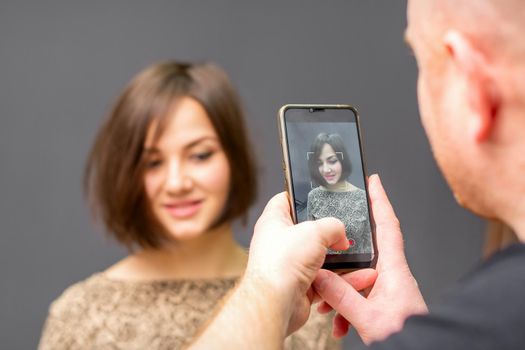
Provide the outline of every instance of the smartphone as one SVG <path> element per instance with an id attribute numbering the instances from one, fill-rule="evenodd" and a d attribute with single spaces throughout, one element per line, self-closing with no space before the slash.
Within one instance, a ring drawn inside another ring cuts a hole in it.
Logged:
<path id="1" fill-rule="evenodd" d="M 344 251 L 336 251 L 328 249 L 323 267 L 330 270 L 363 268 L 373 266 L 376 251 L 375 236 L 372 224 L 359 124 L 359 117 L 356 109 L 350 105 L 336 105 L 290 104 L 282 107 L 278 114 L 278 120 L 283 157 L 283 169 L 285 173 L 285 185 L 290 197 L 292 217 L 295 223 L 327 217 L 336 217 L 344 223 L 346 235 L 351 247 Z"/>

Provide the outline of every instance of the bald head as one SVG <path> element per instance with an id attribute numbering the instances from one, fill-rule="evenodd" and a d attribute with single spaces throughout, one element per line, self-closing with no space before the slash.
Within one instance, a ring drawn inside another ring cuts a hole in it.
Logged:
<path id="1" fill-rule="evenodd" d="M 435 157 L 448 183 L 463 205 L 480 215 L 498 218 L 517 230 L 520 226 L 525 235 L 525 211 L 523 171 L 525 167 L 525 140 L 522 135 L 525 128 L 525 42 L 522 38 L 525 31 L 525 0 L 409 0 L 407 38 L 414 51 L 419 67 L 418 94 L 421 118 Z"/>
<path id="2" fill-rule="evenodd" d="M 475 41 L 484 52 L 492 53 L 491 58 L 521 65 L 525 64 L 525 42 L 522 38 L 525 32 L 525 2 L 521 0 L 410 0 L 410 6 L 415 9 L 409 15 L 413 21 L 419 21 L 425 28 L 425 32 L 442 33 L 450 28 L 458 29 Z"/>

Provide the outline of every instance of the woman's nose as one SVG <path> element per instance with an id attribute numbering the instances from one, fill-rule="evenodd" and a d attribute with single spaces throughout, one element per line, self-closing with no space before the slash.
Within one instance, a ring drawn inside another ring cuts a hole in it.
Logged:
<path id="1" fill-rule="evenodd" d="M 177 193 L 184 192 L 190 190 L 193 182 L 192 182 L 190 174 L 188 174 L 182 165 L 177 162 L 173 162 L 169 166 L 165 183 L 166 190 L 173 193 Z"/>
<path id="2" fill-rule="evenodd" d="M 322 169 L 323 173 L 329 173 L 331 170 L 327 163 L 324 163 Z"/>

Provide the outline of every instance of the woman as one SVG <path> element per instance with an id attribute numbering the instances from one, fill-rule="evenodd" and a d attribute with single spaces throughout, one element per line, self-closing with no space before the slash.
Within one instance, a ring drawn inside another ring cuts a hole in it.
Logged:
<path id="1" fill-rule="evenodd" d="M 307 207 L 307 216 L 309 221 L 325 217 L 336 217 L 344 223 L 347 237 L 350 243 L 350 248 L 343 252 L 329 251 L 333 254 L 340 253 L 368 253 L 372 252 L 371 233 L 366 196 L 366 192 L 350 183 L 347 179 L 351 172 L 351 163 L 342 139 L 339 134 L 331 134 L 321 133 L 313 140 L 308 159 L 309 170 L 313 188 L 308 194 Z"/>
<path id="2" fill-rule="evenodd" d="M 247 257 L 245 250 L 235 242 L 232 233 L 232 219 L 245 216 L 256 195 L 256 173 L 244 126 L 244 121 L 237 95 L 225 73 L 213 64 L 186 64 L 167 62 L 147 68 L 132 80 L 118 100 L 111 114 L 99 132 L 87 162 L 85 177 L 86 190 L 93 209 L 111 235 L 130 250 L 130 255 L 106 270 L 68 288 L 51 306 L 40 344 L 40 349 L 72 348 L 77 349 L 176 349 L 186 345 L 211 315 L 221 299 L 233 286 L 245 268 Z M 331 347 L 334 343 L 329 336 L 329 320 L 314 314 L 305 329 L 290 337 L 289 346 L 299 348 Z"/>

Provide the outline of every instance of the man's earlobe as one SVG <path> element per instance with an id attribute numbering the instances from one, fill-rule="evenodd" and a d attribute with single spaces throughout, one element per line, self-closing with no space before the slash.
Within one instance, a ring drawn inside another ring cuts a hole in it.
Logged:
<path id="1" fill-rule="evenodd" d="M 468 38 L 462 33 L 455 30 L 448 30 L 443 37 L 445 47 L 456 69 L 457 73 L 461 75 L 465 83 L 465 93 L 470 111 L 467 124 L 468 129 L 467 133 L 473 137 L 476 142 L 485 142 L 491 135 L 499 107 L 499 98 L 491 75 L 490 67 L 483 52 Z"/>

